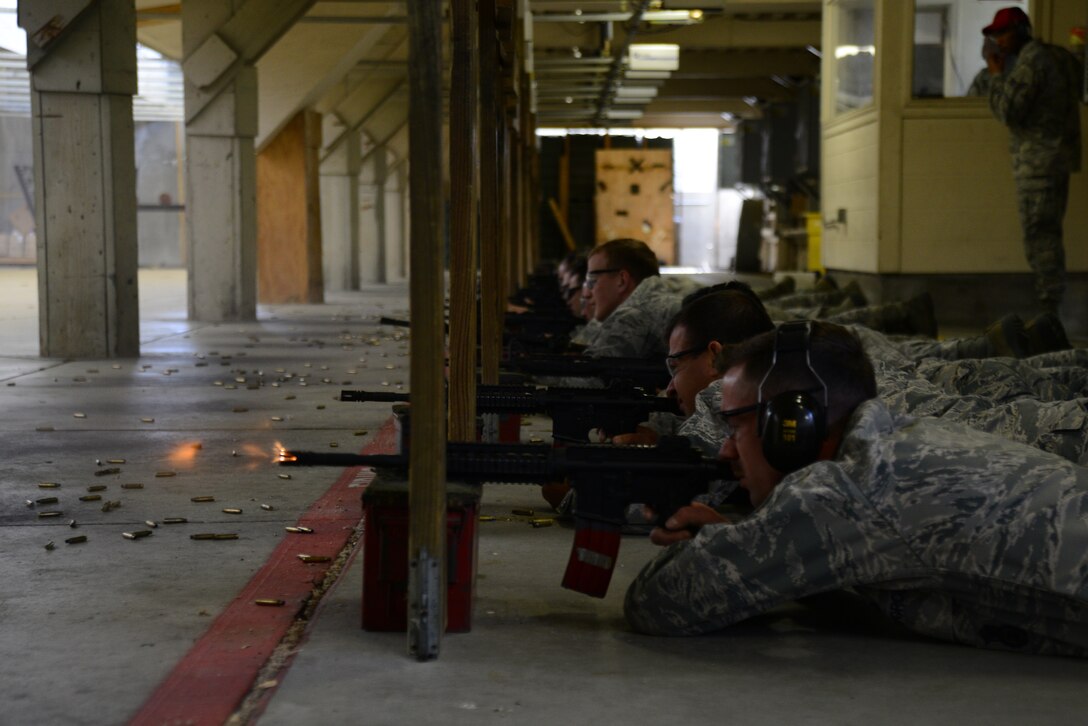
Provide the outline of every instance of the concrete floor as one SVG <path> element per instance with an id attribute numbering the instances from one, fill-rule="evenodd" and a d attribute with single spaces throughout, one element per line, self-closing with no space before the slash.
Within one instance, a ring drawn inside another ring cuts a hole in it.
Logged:
<path id="1" fill-rule="evenodd" d="M 335 295 L 319 306 L 263 306 L 255 323 L 211 325 L 186 321 L 184 274 L 172 271 L 141 271 L 141 359 L 66 362 L 38 358 L 34 271 L 0 269 L 0 434 L 8 464 L 0 473 L 0 601 L 0 724 L 116 724 L 128 722 L 286 535 L 282 529 L 334 484 L 339 470 L 298 469 L 285 481 L 268 459 L 276 440 L 298 448 L 359 450 L 388 418 L 388 408 L 378 404 L 340 404 L 332 399 L 341 388 L 408 387 L 407 346 L 374 322 L 378 314 L 405 315 L 407 287 L 394 285 Z M 620 609 L 625 586 L 656 550 L 642 537 L 626 536 L 608 598 L 595 600 L 559 587 L 573 531 L 561 525 L 537 529 L 509 513 L 516 507 L 546 509 L 535 486 L 487 486 L 482 511 L 498 520 L 480 523 L 477 593 L 472 632 L 444 636 L 439 660 L 420 664 L 407 656 L 405 634 L 365 632 L 359 628 L 361 563 L 356 554 L 320 602 L 285 670 L 262 676 L 264 698 L 249 720 L 265 724 L 601 724 L 676 721 L 754 724 L 1081 724 L 1088 709 L 1088 662 L 1014 655 L 927 641 L 892 630 L 855 603 L 839 599 L 788 607 L 713 637 L 670 639 L 641 636 L 626 629 Z M 159 527 L 151 537 L 130 542 L 120 533 L 168 516 L 187 517 L 189 524 Z M 110 512 L 77 498 L 96 483 L 123 506 Z M 236 542 L 192 542 L 189 533 L 208 530 L 238 532 Z M 24 500 L 53 495 L 60 503 L 27 507 Z M 39 510 L 62 509 L 59 519 L 38 519 Z M 212 505 L 190 502 L 196 494 L 216 497 Z M 95 476 L 106 465 L 121 468 L 121 474 Z M 297 376 L 274 388 L 270 382 L 291 372 Z M 88 535 L 84 544 L 64 544 L 76 534 Z M 222 507 L 241 507 L 242 515 L 222 514 Z M 39 489 L 45 481 L 61 483 L 60 489 Z"/>

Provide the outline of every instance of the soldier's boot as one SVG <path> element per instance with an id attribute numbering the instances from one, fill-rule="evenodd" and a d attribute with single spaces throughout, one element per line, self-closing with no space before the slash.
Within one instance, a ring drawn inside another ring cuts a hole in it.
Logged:
<path id="1" fill-rule="evenodd" d="M 854 307 L 863 307 L 868 305 L 868 300 L 857 281 L 856 280 L 849 283 L 840 291 L 845 294 L 846 300 L 852 303 Z"/>
<path id="2" fill-rule="evenodd" d="M 786 276 L 770 287 L 757 292 L 760 299 L 765 301 L 779 298 L 794 292 L 796 288 L 796 280 L 791 276 Z"/>
<path id="3" fill-rule="evenodd" d="M 989 326 L 983 335 L 957 341 L 956 348 L 958 358 L 985 358 L 998 356 L 1020 358 L 1027 357 L 1029 348 L 1023 322 L 1016 314 L 1010 314 L 1001 318 Z"/>
<path id="4" fill-rule="evenodd" d="M 1025 333 L 1027 337 L 1029 354 L 1033 355 L 1072 348 L 1063 325 L 1057 315 L 1052 313 L 1044 313 L 1035 317 L 1024 326 Z"/>
<path id="5" fill-rule="evenodd" d="M 813 292 L 830 292 L 838 290 L 838 285 L 830 276 L 825 275 L 817 281 L 813 288 Z"/>
<path id="6" fill-rule="evenodd" d="M 938 334 L 938 324 L 935 314 L 935 310 L 932 297 L 928 292 L 924 292 L 903 303 L 906 310 L 906 317 L 908 325 L 912 328 L 914 333 L 932 338 L 936 338 Z"/>
<path id="7" fill-rule="evenodd" d="M 868 305 L 868 301 L 857 282 L 852 281 L 832 295 L 830 300 L 821 307 L 817 317 L 825 318 L 845 313 Z"/>

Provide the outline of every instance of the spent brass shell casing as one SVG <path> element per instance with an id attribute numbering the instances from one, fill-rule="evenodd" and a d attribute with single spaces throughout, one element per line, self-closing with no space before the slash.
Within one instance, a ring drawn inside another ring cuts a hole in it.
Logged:
<path id="1" fill-rule="evenodd" d="M 141 483 L 126 483 L 121 485 L 121 489 L 143 489 L 144 485 Z"/>
<path id="2" fill-rule="evenodd" d="M 155 477 L 160 478 L 167 478 L 176 476 L 176 472 L 172 471 L 159 471 L 155 473 Z"/>
<path id="3" fill-rule="evenodd" d="M 112 467 L 110 468 L 102 469 L 95 472 L 94 473 L 95 476 L 101 476 L 112 475 L 121 473 L 121 468 Z"/>
<path id="4" fill-rule="evenodd" d="M 278 478 L 286 480 L 289 480 L 293 478 L 290 474 L 280 473 L 279 475 L 278 473 Z"/>
<path id="5" fill-rule="evenodd" d="M 286 532 L 293 533 L 310 534 L 314 531 L 312 528 L 301 526 L 288 526 L 284 528 Z"/>
<path id="6" fill-rule="evenodd" d="M 531 526 L 535 528 L 548 527 L 553 525 L 555 519 L 547 518 L 537 518 L 535 519 L 531 519 L 530 522 Z"/>
<path id="7" fill-rule="evenodd" d="M 106 460 L 108 464 L 122 464 L 126 463 L 126 459 L 122 458 L 115 458 L 111 459 Z"/>
<path id="8" fill-rule="evenodd" d="M 495 516 L 488 515 L 481 515 L 478 517 L 478 521 L 483 522 L 490 522 L 498 520 Z"/>
<path id="9" fill-rule="evenodd" d="M 46 489 L 52 489 L 59 488 L 61 484 L 54 482 L 40 482 L 38 485 L 39 488 Z"/>
<path id="10" fill-rule="evenodd" d="M 190 535 L 190 539 L 195 540 L 212 540 L 217 536 L 213 533 L 195 533 Z"/>
<path id="11" fill-rule="evenodd" d="M 87 492 L 97 492 L 104 491 L 108 489 L 108 485 L 92 485 L 87 487 Z"/>
<path id="12" fill-rule="evenodd" d="M 42 505 L 49 504 L 53 504 L 58 503 L 59 500 L 58 497 L 53 496 L 49 497 L 43 497 L 36 500 L 36 504 Z"/>
<path id="13" fill-rule="evenodd" d="M 127 532 L 122 532 L 122 536 L 127 539 L 133 540 L 143 538 L 151 535 L 152 534 L 150 530 L 137 530 L 139 531 Z"/>
<path id="14" fill-rule="evenodd" d="M 233 514 L 242 514 L 243 510 L 239 508 L 226 508 L 222 509 L 222 513 Z"/>
<path id="15" fill-rule="evenodd" d="M 102 499 L 102 496 L 98 494 L 88 494 L 88 495 L 79 496 L 79 500 L 85 502 L 98 501 Z"/>
<path id="16" fill-rule="evenodd" d="M 78 412 L 74 413 L 73 412 L 73 417 L 79 419 L 84 419 L 87 417 L 85 413 Z"/>
<path id="17" fill-rule="evenodd" d="M 73 529 L 77 527 L 77 523 L 76 520 L 73 519 L 68 521 L 68 526 Z"/>
<path id="18" fill-rule="evenodd" d="M 84 535 L 80 535 L 68 538 L 64 541 L 68 544 L 77 544 L 86 542 L 88 538 Z"/>
<path id="19" fill-rule="evenodd" d="M 328 562 L 332 559 L 327 556 L 312 555 L 306 554 L 299 554 L 298 557 L 303 563 L 315 563 Z"/>
<path id="20" fill-rule="evenodd" d="M 53 426 L 39 426 L 35 428 L 37 432 L 51 432 L 55 430 Z"/>
<path id="21" fill-rule="evenodd" d="M 531 517 L 535 515 L 535 511 L 532 509 L 519 508 L 511 510 L 511 513 L 516 516 L 527 516 Z"/>
<path id="22" fill-rule="evenodd" d="M 145 525 L 153 529 L 158 527 L 158 523 L 153 520 L 145 520 Z"/>
<path id="23" fill-rule="evenodd" d="M 34 501 L 30 499 L 26 499 L 24 504 L 28 507 L 33 507 L 34 505 Z"/>
<path id="24" fill-rule="evenodd" d="M 47 551 L 51 551 L 55 549 L 55 545 L 53 541 L 48 541 L 44 546 L 44 547 Z"/>
<path id="25" fill-rule="evenodd" d="M 214 496 L 198 496 L 190 498 L 192 502 L 200 503 L 213 502 L 215 501 Z"/>
<path id="26" fill-rule="evenodd" d="M 215 533 L 213 539 L 218 540 L 237 540 L 240 536 L 236 533 Z"/>
<path id="27" fill-rule="evenodd" d="M 174 524 L 187 523 L 187 518 L 181 517 L 169 517 L 161 519 L 163 524 Z"/>
<path id="28" fill-rule="evenodd" d="M 146 417 L 141 417 L 140 420 L 143 423 L 154 423 L 155 419 L 154 418 Z"/>
<path id="29" fill-rule="evenodd" d="M 285 601 L 278 599 L 258 599 L 254 601 L 256 605 L 260 606 L 279 607 L 285 605 Z"/>
<path id="30" fill-rule="evenodd" d="M 62 516 L 63 513 L 60 511 L 44 511 L 37 514 L 38 518 L 52 518 Z"/>
<path id="31" fill-rule="evenodd" d="M 261 509 L 267 511 L 271 511 L 275 508 L 271 505 L 262 503 L 260 506 Z"/>

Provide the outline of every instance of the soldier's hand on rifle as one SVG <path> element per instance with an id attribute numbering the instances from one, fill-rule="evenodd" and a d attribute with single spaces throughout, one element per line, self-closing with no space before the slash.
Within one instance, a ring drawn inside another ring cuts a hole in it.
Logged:
<path id="1" fill-rule="evenodd" d="M 693 538 L 694 534 L 704 525 L 722 523 L 729 521 L 725 517 L 709 506 L 699 503 L 694 503 L 676 511 L 665 523 L 665 527 L 659 526 L 654 528 L 651 533 L 650 538 L 653 543 L 664 546 Z"/>
<path id="2" fill-rule="evenodd" d="M 619 434 L 612 437 L 612 443 L 615 445 L 656 445 L 658 440 L 658 434 L 653 430 L 639 425 L 635 433 Z"/>

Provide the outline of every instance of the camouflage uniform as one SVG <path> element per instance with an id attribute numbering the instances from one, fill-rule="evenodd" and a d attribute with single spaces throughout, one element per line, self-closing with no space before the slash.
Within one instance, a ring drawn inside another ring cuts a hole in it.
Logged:
<path id="1" fill-rule="evenodd" d="M 659 276 L 653 276 L 643 280 L 635 289 L 601 324 L 593 339 L 583 351 L 583 355 L 593 357 L 661 358 L 664 367 L 664 358 L 668 351 L 664 339 L 664 331 L 669 321 L 680 308 L 682 296 Z M 603 387 L 603 382 L 599 379 L 564 377 L 537 377 L 538 382 L 553 386 L 576 387 Z"/>
<path id="2" fill-rule="evenodd" d="M 988 97 L 990 86 L 990 74 L 988 68 L 984 67 L 975 75 L 965 95 L 968 97 Z"/>
<path id="3" fill-rule="evenodd" d="M 704 526 L 693 540 L 671 545 L 645 566 L 627 592 L 624 613 L 635 630 L 661 635 L 686 635 L 711 632 L 809 594 L 852 588 L 875 602 L 891 619 L 924 635 L 980 646 L 1040 653 L 1088 656 L 1088 470 L 1046 453 L 947 422 L 894 416 L 880 401 L 868 401 L 856 410 L 835 460 L 818 462 L 784 478 L 762 505 L 740 523 Z"/>
<path id="4" fill-rule="evenodd" d="M 1026 256 L 1036 278 L 1036 292 L 1046 307 L 1056 307 L 1061 301 L 1065 286 L 1065 256 L 1062 238 L 1062 224 L 1068 200 L 1069 174 L 1080 169 L 1080 115 L 1078 97 L 1082 74 L 1076 57 L 1063 48 L 1032 39 L 1023 46 L 1011 70 L 992 76 L 989 101 L 993 115 L 1010 129 L 1010 147 Z"/>
<path id="5" fill-rule="evenodd" d="M 601 323 L 595 319 L 591 319 L 581 326 L 577 327 L 570 337 L 570 342 L 576 345 L 587 346 L 591 345 L 596 338 L 600 331 Z"/>
<path id="6" fill-rule="evenodd" d="M 597 357 L 631 357 L 640 358 L 663 357 L 668 353 L 664 340 L 664 331 L 669 321 L 679 309 L 682 296 L 658 275 L 643 280 L 635 289 L 601 324 L 601 329 L 595 340 L 585 351 L 586 355 Z"/>
<path id="7" fill-rule="evenodd" d="M 1054 453 L 1077 463 L 1088 464 L 1088 402 L 1083 391 L 1069 384 L 1082 383 L 1087 370 L 1075 365 L 1076 357 L 1065 351 L 1026 359 L 996 358 L 958 361 L 926 360 L 917 363 L 902 350 L 902 345 L 877 332 L 859 326 L 851 329 L 860 337 L 876 371 L 879 398 L 893 411 L 900 414 L 940 417 Z M 1052 363 L 1069 363 L 1068 367 L 1045 367 Z"/>
<path id="8" fill-rule="evenodd" d="M 661 436 L 684 436 L 690 440 L 693 445 L 707 455 L 716 458 L 723 439 L 723 432 L 716 412 L 720 410 L 721 398 L 721 380 L 717 379 L 697 394 L 695 401 L 695 410 L 691 416 L 683 417 L 666 413 L 652 413 L 649 420 L 645 425 Z"/>

